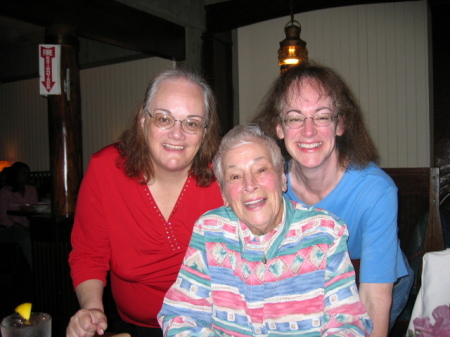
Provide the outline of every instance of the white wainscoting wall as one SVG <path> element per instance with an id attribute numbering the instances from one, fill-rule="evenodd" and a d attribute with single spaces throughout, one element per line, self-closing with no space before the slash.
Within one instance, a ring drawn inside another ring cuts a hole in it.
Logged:
<path id="1" fill-rule="evenodd" d="M 294 18 L 299 21 L 302 27 L 301 38 L 306 41 L 311 59 L 334 68 L 341 74 L 352 89 L 362 108 L 370 132 L 379 150 L 383 167 L 428 167 L 430 163 L 430 75 L 429 71 L 431 59 L 429 52 L 431 43 L 429 15 L 426 1 L 410 1 L 412 2 L 390 3 L 342 7 L 296 14 Z M 247 122 L 257 110 L 259 103 L 273 81 L 278 76 L 277 53 L 280 41 L 284 39 L 284 26 L 290 20 L 290 16 L 256 24 L 238 29 L 239 114 L 241 123 Z"/>

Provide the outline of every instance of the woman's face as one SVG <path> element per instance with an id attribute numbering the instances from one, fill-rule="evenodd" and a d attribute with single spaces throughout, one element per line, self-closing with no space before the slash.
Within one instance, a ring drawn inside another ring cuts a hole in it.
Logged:
<path id="1" fill-rule="evenodd" d="M 241 145 L 225 153 L 222 160 L 223 170 L 222 194 L 226 207 L 230 206 L 236 214 L 240 221 L 247 225 L 252 232 L 257 235 L 261 235 L 267 233 L 274 228 L 281 222 L 283 210 L 282 194 L 286 184 L 286 179 L 285 175 L 274 167 L 272 162 L 272 158 L 269 151 L 264 145 L 257 143 L 250 143 Z"/>
<path id="2" fill-rule="evenodd" d="M 152 118 L 146 113 L 141 120 L 141 126 L 142 126 L 147 145 L 149 149 L 156 174 L 167 172 L 189 171 L 195 156 L 200 148 L 201 142 L 204 132 L 204 128 L 197 134 L 191 134 L 184 132 L 180 122 L 176 122 L 171 128 L 165 129 L 160 128 L 155 125 Z M 170 79 L 161 83 L 159 88 L 152 101 L 147 108 L 150 114 L 160 113 L 168 115 L 180 121 L 190 118 L 194 118 L 206 123 L 206 110 L 203 97 L 202 89 L 198 85 L 183 79 Z"/>
<path id="3" fill-rule="evenodd" d="M 28 168 L 24 167 L 20 167 L 16 172 L 14 177 L 17 183 L 21 184 L 25 184 L 27 183 L 30 176 L 30 171 Z"/>
<path id="4" fill-rule="evenodd" d="M 318 168 L 330 165 L 338 165 L 338 154 L 336 148 L 336 136 L 342 136 L 344 129 L 342 123 L 336 118 L 327 126 L 319 126 L 315 125 L 312 119 L 308 117 L 303 125 L 295 129 L 289 128 L 283 123 L 277 125 L 277 136 L 284 141 L 287 150 L 294 160 L 303 168 Z M 315 87 L 311 84 L 309 80 L 302 80 L 300 94 L 298 87 L 294 85 L 289 90 L 287 97 L 287 101 L 281 112 L 281 117 L 283 121 L 287 116 L 294 116 L 313 117 L 318 114 L 329 114 L 336 116 L 337 110 L 331 97 L 327 96 L 322 97 Z"/>

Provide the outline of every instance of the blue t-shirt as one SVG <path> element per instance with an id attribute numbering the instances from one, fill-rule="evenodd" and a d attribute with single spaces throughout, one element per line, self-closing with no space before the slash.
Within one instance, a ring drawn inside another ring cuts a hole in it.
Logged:
<path id="1" fill-rule="evenodd" d="M 367 167 L 362 170 L 348 168 L 337 186 L 323 199 L 318 204 L 310 205 L 330 211 L 342 219 L 347 224 L 349 233 L 348 249 L 352 259 L 361 259 L 360 270 L 360 282 L 369 283 L 393 283 L 399 278 L 408 274 L 401 251 L 397 234 L 398 230 L 397 219 L 398 208 L 397 187 L 390 177 L 374 163 L 370 163 Z M 288 172 L 288 188 L 286 195 L 293 200 L 303 203 L 293 192 L 291 185 L 290 177 Z"/>

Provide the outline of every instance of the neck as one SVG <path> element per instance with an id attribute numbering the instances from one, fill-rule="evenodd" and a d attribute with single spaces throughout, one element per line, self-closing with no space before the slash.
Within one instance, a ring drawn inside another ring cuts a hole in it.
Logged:
<path id="1" fill-rule="evenodd" d="M 250 231 L 256 236 L 262 236 L 267 234 L 277 227 L 277 225 L 272 225 L 263 229 L 251 228 L 249 226 Z"/>
<path id="2" fill-rule="evenodd" d="M 329 165 L 318 168 L 311 168 L 303 167 L 293 160 L 289 171 L 290 173 L 291 184 L 295 194 L 303 201 L 308 204 L 316 204 L 328 195 L 337 185 L 345 172 L 345 170 L 339 166 L 337 162 L 333 165 Z"/>
<path id="3" fill-rule="evenodd" d="M 180 182 L 184 182 L 189 175 L 189 172 L 190 168 L 179 171 L 163 171 L 155 169 L 154 177 L 149 183 L 149 185 L 153 185 L 156 181 L 158 184 L 171 185 L 176 185 L 180 183 Z"/>

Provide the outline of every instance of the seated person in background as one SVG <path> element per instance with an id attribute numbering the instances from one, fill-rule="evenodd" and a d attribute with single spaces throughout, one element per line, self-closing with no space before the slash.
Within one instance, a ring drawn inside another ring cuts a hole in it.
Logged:
<path id="1" fill-rule="evenodd" d="M 38 195 L 36 189 L 32 186 L 27 184 L 30 174 L 30 169 L 27 164 L 20 162 L 16 162 L 7 170 L 6 181 L 6 185 L 0 189 L 0 242 L 8 243 L 15 242 L 20 245 L 30 266 L 32 265 L 31 243 L 29 233 L 29 220 L 24 216 L 8 215 L 7 211 L 18 211 L 22 209 L 38 203 Z"/>
<path id="2" fill-rule="evenodd" d="M 286 194 L 290 199 L 307 205 L 325 209 L 339 217 L 347 224 L 349 233 L 348 247 L 351 258 L 360 262 L 359 285 L 360 296 L 373 322 L 374 330 L 371 337 L 385 337 L 407 302 L 413 279 L 413 274 L 400 247 L 398 236 L 397 214 L 398 210 L 397 189 L 391 178 L 375 164 L 378 156 L 375 146 L 363 122 L 362 112 L 348 86 L 334 70 L 311 62 L 292 68 L 276 80 L 265 98 L 261 111 L 254 120 L 266 133 L 276 139 L 289 160 L 285 169 L 288 181 Z"/>
<path id="3" fill-rule="evenodd" d="M 283 169 L 284 162 L 279 148 L 273 139 L 264 135 L 256 125 L 245 125 L 236 127 L 225 136 L 213 161 L 214 170 L 222 192 L 225 206 L 205 213 L 197 222 L 177 280 L 167 292 L 162 309 L 157 317 L 165 336 L 276 336 L 369 336 L 372 329 L 372 323 L 359 297 L 355 281 L 355 274 L 347 250 L 347 228 L 343 222 L 325 211 L 312 207 L 307 207 L 283 197 L 283 192 L 286 188 L 286 179 Z"/>

